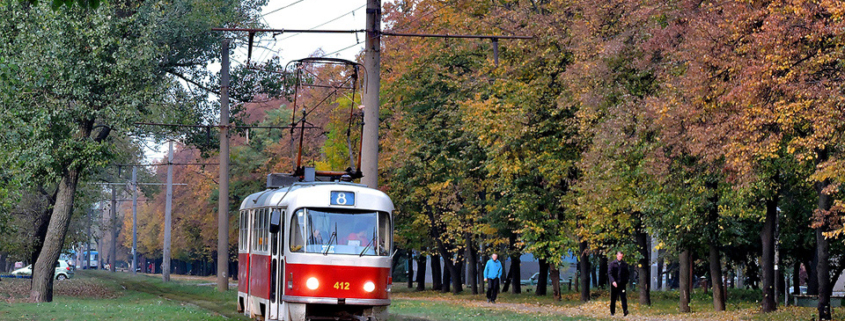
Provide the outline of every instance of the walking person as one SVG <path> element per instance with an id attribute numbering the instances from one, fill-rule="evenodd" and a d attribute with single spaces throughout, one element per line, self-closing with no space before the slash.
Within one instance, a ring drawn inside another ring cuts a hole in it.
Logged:
<path id="1" fill-rule="evenodd" d="M 486 263 L 483 274 L 484 280 L 488 285 L 488 289 L 486 293 L 487 299 L 489 303 L 495 303 L 496 298 L 499 291 L 499 283 L 502 276 L 502 272 L 503 268 L 502 264 L 497 258 L 497 254 L 492 254 L 490 259 Z"/>
<path id="2" fill-rule="evenodd" d="M 611 315 L 615 314 L 617 297 L 620 298 L 624 316 L 628 316 L 627 299 L 626 288 L 629 277 L 629 267 L 627 263 L 623 261 L 624 255 L 621 250 L 616 252 L 616 260 L 610 263 L 608 267 L 608 272 L 609 280 L 611 283 L 611 296 L 610 311 Z"/>

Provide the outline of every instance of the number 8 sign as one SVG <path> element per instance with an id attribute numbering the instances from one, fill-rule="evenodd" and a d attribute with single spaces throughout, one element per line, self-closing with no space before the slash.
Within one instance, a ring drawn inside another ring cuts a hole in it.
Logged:
<path id="1" fill-rule="evenodd" d="M 332 190 L 330 204 L 332 205 L 351 206 L 355 206 L 355 195 L 353 192 L 333 191 Z"/>

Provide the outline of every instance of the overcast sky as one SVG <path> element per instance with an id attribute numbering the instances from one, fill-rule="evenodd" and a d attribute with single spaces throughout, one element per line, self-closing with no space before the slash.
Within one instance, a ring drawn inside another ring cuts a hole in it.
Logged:
<path id="1" fill-rule="evenodd" d="M 262 22 L 270 28 L 277 29 L 352 30 L 365 28 L 366 14 L 366 0 L 270 0 L 262 12 Z M 316 51 L 322 49 L 325 54 L 335 53 L 330 56 L 352 60 L 363 48 L 364 34 L 344 34 L 317 34 L 313 33 L 293 34 L 286 33 L 275 37 L 262 39 L 261 46 L 272 48 L 271 50 L 257 49 L 253 53 L 253 57 L 266 59 L 278 54 L 285 61 L 304 58 Z M 245 55 L 245 50 L 240 53 Z"/>
<path id="2" fill-rule="evenodd" d="M 366 20 L 366 0 L 269 0 L 267 5 L 263 8 L 261 22 L 271 29 L 354 30 L 364 29 Z M 364 34 L 327 34 L 305 33 L 299 34 L 286 33 L 271 37 L 267 36 L 258 38 L 252 56 L 252 62 L 262 62 L 279 55 L 284 65 L 291 60 L 304 58 L 319 50 L 331 57 L 353 60 L 364 48 Z M 145 153 L 146 162 L 153 162 L 164 157 L 167 151 L 166 143 L 155 147 L 148 143 Z M 231 58 L 233 65 L 246 63 L 247 54 L 246 46 L 239 46 Z M 214 72 L 220 69 L 219 63 L 208 66 Z M 219 98 L 213 95 L 212 99 Z"/>

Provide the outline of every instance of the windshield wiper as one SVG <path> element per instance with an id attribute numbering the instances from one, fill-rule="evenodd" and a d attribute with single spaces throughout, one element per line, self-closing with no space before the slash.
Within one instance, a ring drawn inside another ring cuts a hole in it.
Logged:
<path id="1" fill-rule="evenodd" d="M 367 250 L 376 242 L 376 233 L 375 228 L 373 232 L 373 237 L 371 241 L 363 250 L 360 254 L 359 257 L 362 257 Z"/>
<path id="2" fill-rule="evenodd" d="M 331 248 L 333 241 L 337 239 L 337 223 L 335 223 L 335 227 L 334 231 L 331 236 L 326 248 L 323 253 L 324 256 L 327 256 L 328 253 Z"/>

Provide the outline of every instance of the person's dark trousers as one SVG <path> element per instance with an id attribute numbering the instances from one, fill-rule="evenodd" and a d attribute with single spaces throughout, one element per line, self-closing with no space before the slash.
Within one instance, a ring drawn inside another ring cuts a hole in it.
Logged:
<path id="1" fill-rule="evenodd" d="M 611 298 L 610 309 L 611 315 L 615 315 L 617 295 L 620 298 L 623 311 L 626 316 L 628 314 L 627 301 L 627 297 L 626 288 L 624 285 L 617 287 L 613 287 L 611 284 Z"/>
<path id="2" fill-rule="evenodd" d="M 499 280 L 498 278 L 494 278 L 492 279 L 488 279 L 488 289 L 486 293 L 487 299 L 491 302 L 495 302 L 497 295 L 499 291 Z"/>

